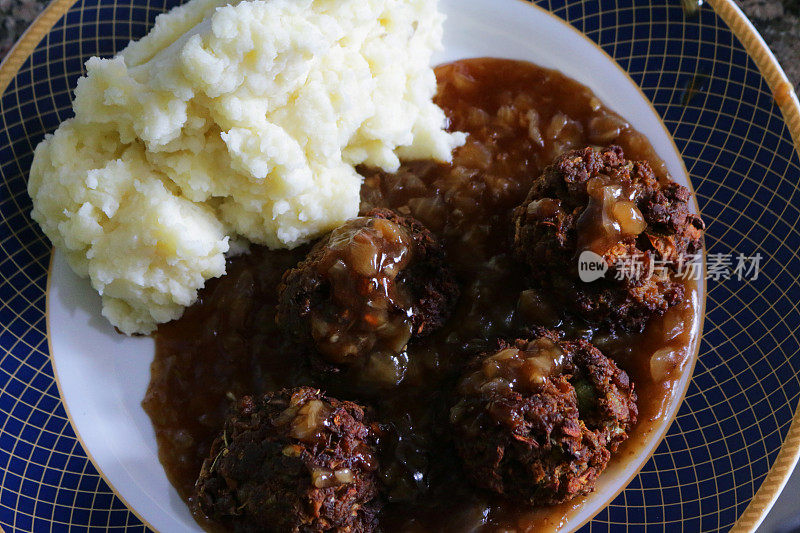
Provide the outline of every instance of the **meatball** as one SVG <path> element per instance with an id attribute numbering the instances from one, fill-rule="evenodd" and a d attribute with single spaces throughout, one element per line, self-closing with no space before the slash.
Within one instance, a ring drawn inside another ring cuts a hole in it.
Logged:
<path id="1" fill-rule="evenodd" d="M 440 327 L 449 314 L 458 294 L 458 289 L 450 271 L 446 268 L 442 250 L 430 232 L 418 221 L 386 209 L 374 209 L 364 216 L 350 220 L 317 243 L 302 262 L 285 273 L 279 287 L 278 324 L 300 342 L 310 344 L 326 361 L 336 364 L 352 364 L 371 352 L 400 353 L 412 337 L 424 336 Z"/>
<path id="2" fill-rule="evenodd" d="M 647 162 L 629 162 L 617 145 L 599 151 L 592 148 L 570 151 L 560 156 L 535 180 L 525 202 L 514 211 L 515 227 L 514 244 L 515 254 L 530 266 L 532 286 L 550 298 L 552 302 L 595 325 L 607 325 L 611 330 L 641 331 L 652 316 L 661 314 L 683 299 L 683 285 L 675 276 L 687 256 L 701 251 L 704 222 L 689 211 L 688 202 L 690 195 L 688 189 L 671 181 L 659 182 Z M 604 276 L 594 281 L 580 281 L 578 260 L 587 251 L 594 252 L 593 258 L 604 261 L 608 269 Z"/>
<path id="3" fill-rule="evenodd" d="M 203 463 L 192 499 L 195 511 L 235 531 L 280 531 L 309 532 L 315 531 L 366 532 L 375 530 L 380 503 L 378 499 L 377 450 L 381 427 L 368 421 L 364 408 L 354 403 L 326 397 L 318 390 L 306 386 L 257 397 L 243 397 L 228 416 L 222 433 L 213 443 L 209 456 Z"/>
<path id="4" fill-rule="evenodd" d="M 612 452 L 626 439 L 637 418 L 636 395 L 627 374 L 587 341 L 563 342 L 554 333 L 544 330 L 536 339 L 500 343 L 498 350 L 482 356 L 469 367 L 457 388 L 458 400 L 449 413 L 455 446 L 463 462 L 467 476 L 478 486 L 533 505 L 555 504 L 592 491 L 597 478 L 605 468 Z"/>

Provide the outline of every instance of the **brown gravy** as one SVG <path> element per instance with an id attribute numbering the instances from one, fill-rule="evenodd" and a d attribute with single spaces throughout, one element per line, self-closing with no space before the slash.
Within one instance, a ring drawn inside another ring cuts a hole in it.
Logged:
<path id="1" fill-rule="evenodd" d="M 384 460 L 392 499 L 382 511 L 381 524 L 384 531 L 459 531 L 510 529 L 521 531 L 556 529 L 584 503 L 582 498 L 554 507 L 531 509 L 476 491 L 461 477 L 459 464 L 444 437 L 447 407 L 444 392 L 467 357 L 490 346 L 497 337 L 514 337 L 524 321 L 517 306 L 525 271 L 510 255 L 510 210 L 522 202 L 534 177 L 561 151 L 591 144 L 620 144 L 629 159 L 648 159 L 661 179 L 666 179 L 666 169 L 645 138 L 599 102 L 587 88 L 557 72 L 519 61 L 476 58 L 438 67 L 439 90 L 436 100 L 451 120 L 450 128 L 470 133 L 467 144 L 456 151 L 452 166 L 423 162 L 407 163 L 394 175 L 363 169 L 362 210 L 384 205 L 422 220 L 441 240 L 463 290 L 452 319 L 438 333 L 410 345 L 404 356 L 380 371 L 383 382 L 401 382 L 378 391 L 362 376 L 341 376 L 322 381 L 310 371 L 303 357 L 289 349 L 275 323 L 276 286 L 284 270 L 301 260 L 308 248 L 276 252 L 255 246 L 250 254 L 229 259 L 226 276 L 209 282 L 197 301 L 179 320 L 161 326 L 156 335 L 156 355 L 151 368 L 151 380 L 143 405 L 155 427 L 160 459 L 171 482 L 187 502 L 202 462 L 233 398 L 299 385 L 317 385 L 333 396 L 372 404 L 378 420 L 395 425 L 402 437 Z M 610 464 L 609 470 L 619 469 L 644 446 L 670 400 L 690 354 L 699 313 L 697 288 L 688 285 L 684 302 L 648 325 L 644 333 L 616 338 L 578 324 L 560 324 L 567 334 L 589 337 L 630 374 L 638 390 L 640 422 Z M 672 358 L 653 367 L 664 379 L 651 378 L 651 354 L 665 347 Z M 425 496 L 409 502 L 408 496 L 421 487 Z"/>

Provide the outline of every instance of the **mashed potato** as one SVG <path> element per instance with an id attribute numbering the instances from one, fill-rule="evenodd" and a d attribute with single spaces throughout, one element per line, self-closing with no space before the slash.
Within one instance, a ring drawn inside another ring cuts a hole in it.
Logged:
<path id="1" fill-rule="evenodd" d="M 207 280 L 225 273 L 225 256 L 234 240 L 241 238 L 272 247 L 293 247 L 315 237 L 357 214 L 361 179 L 353 168 L 360 163 L 395 170 L 401 158 L 433 158 L 446 161 L 465 136 L 444 132 L 445 114 L 431 102 L 437 85 L 430 64 L 431 53 L 441 45 L 442 17 L 430 0 L 290 0 L 244 1 L 231 6 L 220 0 L 193 0 L 158 17 L 152 32 L 111 59 L 91 58 L 75 92 L 74 118 L 66 121 L 37 147 L 29 182 L 34 218 L 79 275 L 87 276 L 102 298 L 104 315 L 124 333 L 149 333 L 159 323 L 178 318 Z"/>

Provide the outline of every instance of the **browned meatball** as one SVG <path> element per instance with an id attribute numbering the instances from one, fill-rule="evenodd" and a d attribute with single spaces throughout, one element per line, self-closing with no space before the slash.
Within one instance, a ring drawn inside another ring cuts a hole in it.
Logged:
<path id="1" fill-rule="evenodd" d="M 551 302 L 582 317 L 592 324 L 604 324 L 613 329 L 640 331 L 652 316 L 661 314 L 683 299 L 683 285 L 673 278 L 683 258 L 701 251 L 704 222 L 688 210 L 690 191 L 674 182 L 659 182 L 647 162 L 633 162 L 625 159 L 621 148 L 613 146 L 598 151 L 592 148 L 570 151 L 557 158 L 534 182 L 524 203 L 515 210 L 515 253 L 530 266 L 532 285 L 547 295 Z M 580 281 L 577 262 L 584 251 L 594 252 L 607 264 L 608 270 L 602 278 L 589 282 Z"/>
<path id="2" fill-rule="evenodd" d="M 245 397 L 240 400 L 227 419 L 222 433 L 213 443 L 209 457 L 203 463 L 192 500 L 195 511 L 235 531 L 317 532 L 322 531 L 351 532 L 368 532 L 376 529 L 378 508 L 377 445 L 381 428 L 368 422 L 363 406 L 326 397 L 319 390 L 305 387 L 268 394 L 258 398 Z"/>
<path id="3" fill-rule="evenodd" d="M 400 353 L 412 337 L 424 336 L 440 327 L 449 314 L 458 294 L 458 288 L 450 272 L 445 266 L 443 252 L 431 233 L 418 221 L 386 209 L 375 209 L 342 225 L 317 243 L 302 262 L 285 273 L 279 287 L 278 323 L 300 342 L 310 344 L 328 363 L 351 364 L 373 352 Z"/>
<path id="4" fill-rule="evenodd" d="M 450 413 L 454 441 L 468 476 L 476 485 L 533 505 L 558 503 L 592 491 L 597 478 L 606 466 L 611 454 L 627 436 L 637 417 L 636 396 L 627 375 L 587 341 L 563 342 L 554 334 L 543 330 L 538 338 L 501 344 L 498 350 L 482 357 L 471 366 L 458 385 L 459 399 Z"/>

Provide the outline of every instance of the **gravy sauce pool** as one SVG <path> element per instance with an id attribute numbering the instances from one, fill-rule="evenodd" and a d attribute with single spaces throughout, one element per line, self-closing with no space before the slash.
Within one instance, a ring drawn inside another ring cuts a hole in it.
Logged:
<path id="1" fill-rule="evenodd" d="M 151 380 L 143 405 L 155 428 L 160 459 L 171 482 L 188 502 L 196 477 L 233 399 L 303 384 L 320 387 L 335 397 L 363 402 L 373 407 L 377 420 L 392 425 L 392 435 L 385 438 L 382 462 L 389 500 L 380 517 L 384 531 L 555 530 L 580 508 L 585 497 L 558 506 L 535 509 L 506 501 L 470 487 L 448 440 L 446 394 L 469 357 L 494 346 L 496 337 L 519 337 L 523 326 L 535 323 L 562 328 L 568 336 L 589 338 L 632 377 L 639 397 L 639 423 L 609 464 L 608 471 L 618 470 L 644 446 L 670 399 L 692 347 L 700 312 L 698 289 L 689 281 L 684 302 L 650 323 L 642 334 L 613 336 L 578 323 L 562 323 L 546 304 L 525 295 L 524 268 L 511 257 L 511 210 L 523 201 L 532 181 L 551 160 L 564 151 L 589 145 L 620 144 L 630 160 L 648 160 L 661 180 L 666 178 L 666 169 L 646 139 L 620 117 L 604 107 L 589 89 L 557 72 L 527 63 L 500 59 L 472 59 L 441 66 L 436 70 L 439 88 L 436 100 L 451 120 L 451 129 L 469 132 L 467 143 L 456 151 L 451 166 L 419 161 L 403 165 L 395 175 L 363 169 L 362 212 L 381 205 L 420 219 L 439 237 L 463 291 L 450 321 L 434 335 L 412 343 L 404 353 L 323 380 L 310 371 L 305 357 L 289 346 L 275 324 L 276 288 L 283 272 L 304 257 L 308 247 L 282 252 L 255 247 L 250 254 L 228 260 L 226 276 L 209 282 L 197 301 L 179 320 L 161 326 L 156 334 L 156 355 L 151 367 Z M 214 527 L 197 517 L 203 527 Z"/>

